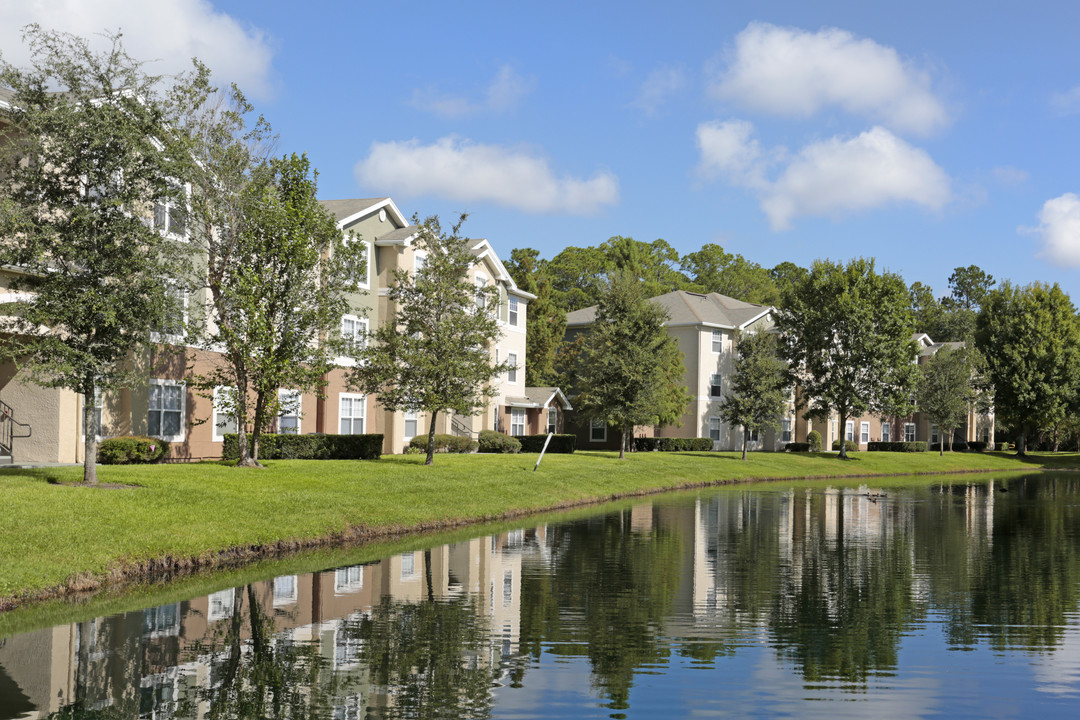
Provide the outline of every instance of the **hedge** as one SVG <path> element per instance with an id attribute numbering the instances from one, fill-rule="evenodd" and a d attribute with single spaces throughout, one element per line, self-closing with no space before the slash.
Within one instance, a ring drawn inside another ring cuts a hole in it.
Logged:
<path id="1" fill-rule="evenodd" d="M 969 450 L 969 446 L 967 442 L 961 441 L 954 441 L 951 447 L 951 449 L 947 443 L 944 451 L 966 452 Z M 941 443 L 934 443 L 929 446 L 929 450 L 940 452 L 941 447 Z"/>
<path id="2" fill-rule="evenodd" d="M 105 465 L 120 464 L 142 464 L 159 462 L 169 454 L 169 443 L 161 439 L 143 436 L 126 436 L 104 439 L 98 445 L 97 462 Z"/>
<path id="3" fill-rule="evenodd" d="M 479 447 L 478 442 L 470 437 L 444 434 L 435 434 L 434 439 L 434 453 L 456 453 L 460 454 L 476 452 Z M 427 434 L 415 436 L 409 443 L 409 447 L 427 453 L 428 438 Z"/>
<path id="4" fill-rule="evenodd" d="M 339 435 L 335 434 L 281 434 L 265 433 L 260 436 L 259 459 L 378 459 L 381 455 L 384 436 L 380 434 Z M 239 460 L 238 437 L 236 433 L 226 433 L 224 437 L 222 456 L 224 460 Z"/>
<path id="5" fill-rule="evenodd" d="M 668 452 L 691 451 L 712 451 L 714 442 L 711 438 L 669 438 L 665 437 L 657 438 L 642 437 L 633 439 L 633 450 L 638 451 L 655 451 Z"/>
<path id="6" fill-rule="evenodd" d="M 575 452 L 576 446 L 576 436 L 572 434 L 555 434 L 552 438 L 546 452 L 548 453 L 571 454 Z M 538 453 L 542 450 L 548 434 L 539 434 L 513 437 L 521 443 L 521 452 L 530 453 Z"/>
<path id="7" fill-rule="evenodd" d="M 868 442 L 868 451 L 907 452 L 925 452 L 928 444 L 924 441 L 914 441 L 906 442 L 902 441 L 882 442 Z"/>
<path id="8" fill-rule="evenodd" d="M 516 438 L 508 436 L 504 433 L 492 430 L 483 430 L 479 433 L 478 446 L 479 453 L 519 453 L 522 448 L 522 443 Z"/>
<path id="9" fill-rule="evenodd" d="M 785 444 L 785 450 L 789 452 L 809 452 L 811 444 L 808 442 L 793 442 Z"/>
<path id="10" fill-rule="evenodd" d="M 858 442 L 853 441 L 845 441 L 846 447 L 847 452 L 859 451 L 860 447 Z M 840 440 L 834 440 L 832 444 L 832 449 L 836 451 L 840 449 Z"/>

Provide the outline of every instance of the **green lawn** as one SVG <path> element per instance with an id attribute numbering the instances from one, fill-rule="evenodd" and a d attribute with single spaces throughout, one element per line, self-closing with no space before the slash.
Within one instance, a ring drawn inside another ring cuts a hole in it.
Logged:
<path id="1" fill-rule="evenodd" d="M 220 550 L 290 541 L 308 542 L 357 528 L 383 533 L 444 526 L 688 485 L 770 478 L 794 478 L 946 472 L 969 470 L 1019 471 L 1080 466 L 1077 454 L 1035 455 L 1023 461 L 1006 454 L 858 453 L 847 463 L 827 454 L 752 453 L 745 463 L 734 453 L 637 453 L 620 462 L 614 452 L 546 456 L 538 472 L 531 472 L 537 455 L 438 455 L 434 467 L 424 467 L 420 456 L 390 456 L 377 461 L 269 461 L 265 470 L 245 470 L 214 464 L 100 467 L 101 482 L 139 486 L 130 488 L 93 488 L 56 484 L 81 480 L 81 468 L 56 468 L 0 471 L 0 600 L 34 595 L 82 576 L 98 577 L 167 555 L 174 558 L 209 557 Z"/>

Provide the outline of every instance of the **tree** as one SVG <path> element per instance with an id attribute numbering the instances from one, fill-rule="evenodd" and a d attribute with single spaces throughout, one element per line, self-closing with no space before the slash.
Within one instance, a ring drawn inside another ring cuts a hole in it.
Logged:
<path id="1" fill-rule="evenodd" d="M 985 358 L 994 390 L 995 413 L 999 421 L 1016 433 L 1017 455 L 1026 455 L 1026 440 L 1029 435 L 1061 418 L 1076 400 L 1080 383 L 1080 325 L 1073 304 L 1059 286 L 1036 283 L 1022 287 L 1007 282 L 987 294 L 977 319 L 975 338 L 976 345 Z"/>
<path id="2" fill-rule="evenodd" d="M 364 276 L 364 254 L 359 243 L 350 244 L 338 229 L 335 219 L 317 202 L 317 175 L 305 156 L 292 155 L 273 160 L 255 169 L 249 182 L 241 190 L 236 218 L 240 224 L 214 243 L 208 280 L 210 295 L 204 314 L 213 321 L 202 324 L 205 345 L 222 348 L 224 361 L 206 373 L 190 375 L 189 382 L 207 392 L 221 385 L 232 389 L 223 403 L 238 419 L 238 432 L 243 433 L 245 424 L 251 422 L 250 454 L 241 453 L 239 465 L 258 468 L 259 436 L 280 410 L 279 388 L 289 388 L 303 393 L 320 389 L 334 358 L 348 351 L 340 332 L 341 317 L 349 310 L 347 293 L 359 292 L 357 279 Z M 207 222 L 211 217 L 213 199 L 207 198 L 199 216 Z"/>
<path id="3" fill-rule="evenodd" d="M 909 293 L 912 311 L 914 315 L 915 328 L 917 332 L 928 334 L 933 339 L 940 342 L 954 339 L 941 331 L 944 326 L 944 316 L 945 312 L 941 304 L 934 295 L 932 288 L 920 282 L 913 282 L 909 289 Z"/>
<path id="4" fill-rule="evenodd" d="M 625 458 L 626 447 L 635 425 L 662 425 L 676 423 L 690 400 L 683 382 L 684 369 L 677 341 L 666 332 L 666 311 L 649 301 L 640 282 L 625 270 L 612 274 L 597 309 L 596 319 L 586 336 L 580 364 L 578 405 L 583 418 L 600 421 L 621 431 L 620 458 Z"/>
<path id="5" fill-rule="evenodd" d="M 8 106 L 0 112 L 0 259 L 0 264 L 20 267 L 11 289 L 33 299 L 16 303 L 3 314 L 15 317 L 6 327 L 5 353 L 28 369 L 34 381 L 46 387 L 66 388 L 83 395 L 84 483 L 96 484 L 97 393 L 133 384 L 139 377 L 131 360 L 151 343 L 151 332 L 174 328 L 178 307 L 165 278 L 175 277 L 183 246 L 170 239 L 183 236 L 182 193 L 169 179 L 173 168 L 160 140 L 165 140 L 169 106 L 161 94 L 163 79 L 145 74 L 142 64 L 123 52 L 120 35 L 110 35 L 111 48 L 97 54 L 84 39 L 30 25 L 23 32 L 31 51 L 32 67 L 24 70 L 0 61 L 0 83 L 14 90 Z M 164 228 L 156 211 L 152 224 L 145 221 L 152 205 L 155 211 L 169 206 L 172 225 Z"/>
<path id="6" fill-rule="evenodd" d="M 459 235 L 464 214 L 448 234 L 443 232 L 438 217 L 431 217 L 418 224 L 417 246 L 429 253 L 422 271 L 415 274 L 397 268 L 387 294 L 391 309 L 385 323 L 373 332 L 374 341 L 358 353 L 358 363 L 350 376 L 350 384 L 361 392 L 377 394 L 380 406 L 391 411 L 410 409 L 428 413 L 429 424 L 426 465 L 433 464 L 435 425 L 440 411 L 473 416 L 495 393 L 489 382 L 499 373 L 509 369 L 508 363 L 492 364 L 489 347 L 499 335 L 497 320 L 490 309 L 497 307 L 498 291 L 494 286 L 479 288 L 470 282 L 468 272 L 476 263 L 467 239 Z"/>
<path id="7" fill-rule="evenodd" d="M 552 282 L 552 299 L 563 311 L 568 312 L 597 304 L 602 293 L 607 274 L 613 267 L 611 260 L 601 249 L 594 247 L 582 248 L 571 246 L 564 249 L 548 262 L 548 268 Z"/>
<path id="8" fill-rule="evenodd" d="M 813 414 L 824 414 L 834 410 L 839 416 L 839 427 L 845 427 L 846 421 L 867 411 L 891 412 L 905 403 L 913 391 L 916 350 L 912 337 L 913 322 L 908 289 L 900 277 L 891 273 L 876 273 L 873 260 L 859 258 L 844 265 L 826 260 L 815 261 L 807 277 L 792 287 L 776 316 L 776 325 L 781 334 L 781 354 L 787 361 L 792 380 L 802 386 L 802 395 Z M 846 445 L 840 442 L 840 457 L 847 460 Z"/>
<path id="9" fill-rule="evenodd" d="M 627 270 L 643 284 L 646 297 L 654 297 L 687 287 L 687 278 L 677 269 L 680 261 L 678 253 L 662 238 L 649 243 L 635 240 L 631 237 L 613 236 L 600 245 L 599 249 L 605 253 L 612 268 Z"/>
<path id="10" fill-rule="evenodd" d="M 552 295 L 552 286 L 547 261 L 540 259 L 536 250 L 530 248 L 512 249 L 510 261 L 505 264 L 518 287 L 537 296 L 527 305 L 526 338 L 527 351 L 526 386 L 548 386 L 557 384 L 556 359 L 565 334 L 566 313 L 555 304 Z"/>
<path id="11" fill-rule="evenodd" d="M 941 348 L 921 366 L 917 395 L 919 409 L 935 424 L 941 429 L 939 454 L 943 454 L 946 436 L 951 438 L 954 430 L 965 422 L 968 412 L 979 401 L 980 393 L 976 385 L 978 366 L 977 352 L 972 348 L 953 348 L 946 346 Z"/>
<path id="12" fill-rule="evenodd" d="M 708 293 L 715 292 L 751 303 L 774 304 L 780 299 L 776 283 L 768 270 L 740 255 L 733 255 L 724 251 L 721 246 L 711 243 L 705 245 L 698 251 L 685 255 L 682 261 L 682 269 L 690 278 L 695 290 Z"/>
<path id="13" fill-rule="evenodd" d="M 789 397 L 790 383 L 784 365 L 777 352 L 777 342 L 774 335 L 763 332 L 752 334 L 740 334 L 738 338 L 738 352 L 732 381 L 720 404 L 720 412 L 732 425 L 743 425 L 742 459 L 746 461 L 748 441 L 751 431 L 762 432 L 767 429 L 776 429 Z"/>
<path id="14" fill-rule="evenodd" d="M 993 276 L 986 273 L 977 266 L 971 265 L 967 267 L 956 267 L 948 280 L 951 294 L 942 298 L 940 302 L 941 313 L 938 325 L 930 336 L 939 341 L 970 341 L 975 331 L 976 319 L 982 303 L 995 284 Z"/>

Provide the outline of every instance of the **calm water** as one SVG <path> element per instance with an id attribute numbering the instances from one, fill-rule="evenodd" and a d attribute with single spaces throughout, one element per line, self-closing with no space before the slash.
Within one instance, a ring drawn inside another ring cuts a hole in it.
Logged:
<path id="1" fill-rule="evenodd" d="M 0 718 L 407 718 L 914 717 L 1080 717 L 1080 476 L 1057 474 L 1002 481 L 985 478 L 913 487 L 728 490 L 673 496 L 596 514 L 306 575 L 285 575 L 183 601 L 0 639 Z"/>

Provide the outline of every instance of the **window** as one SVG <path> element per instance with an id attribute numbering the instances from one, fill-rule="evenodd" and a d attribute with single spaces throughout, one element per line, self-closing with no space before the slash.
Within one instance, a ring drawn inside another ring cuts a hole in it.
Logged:
<path id="1" fill-rule="evenodd" d="M 212 593 L 209 597 L 208 621 L 213 622 L 231 617 L 233 615 L 235 595 L 235 588 L 228 589 Z"/>
<path id="2" fill-rule="evenodd" d="M 351 348 L 360 349 L 366 347 L 369 324 L 367 318 L 362 318 L 352 315 L 346 315 L 342 317 L 341 332 L 342 338 L 349 344 Z"/>
<path id="3" fill-rule="evenodd" d="M 710 390 L 709 392 L 710 398 L 717 399 L 722 399 L 722 375 L 718 374 L 714 374 L 710 376 Z"/>
<path id="4" fill-rule="evenodd" d="M 709 418 L 709 438 L 715 443 L 721 441 L 721 423 L 720 418 L 714 417 Z"/>
<path id="5" fill-rule="evenodd" d="M 419 413 L 415 410 L 406 410 L 404 414 L 404 439 L 407 442 L 417 435 L 418 429 L 418 421 Z"/>
<path id="6" fill-rule="evenodd" d="M 866 444 L 869 442 L 870 426 L 870 422 L 860 422 L 860 438 L 859 440 L 860 444 Z"/>
<path id="7" fill-rule="evenodd" d="M 510 325 L 514 326 L 518 325 L 519 302 L 517 297 L 510 297 L 508 300 L 508 321 Z"/>
<path id="8" fill-rule="evenodd" d="M 177 636 L 180 628 L 180 603 L 173 604 L 144 609 L 142 615 L 143 636 L 154 638 L 165 636 Z"/>
<path id="9" fill-rule="evenodd" d="M 357 592 L 363 588 L 363 565 L 354 565 L 335 569 L 335 594 L 345 594 Z"/>
<path id="10" fill-rule="evenodd" d="M 212 442 L 223 442 L 225 434 L 238 432 L 234 403 L 235 399 L 235 388 L 220 385 L 213 390 L 213 415 Z"/>
<path id="11" fill-rule="evenodd" d="M 364 260 L 365 266 L 362 276 L 358 282 L 359 287 L 363 289 L 370 289 L 370 279 L 373 269 L 372 252 L 372 248 L 371 244 L 364 242 Z"/>
<path id="12" fill-rule="evenodd" d="M 415 553 L 405 553 L 400 556 L 401 562 L 401 570 L 400 577 L 402 581 L 417 580 L 417 575 L 415 559 Z"/>
<path id="13" fill-rule="evenodd" d="M 882 442 L 891 442 L 891 423 L 887 421 L 881 423 L 881 438 Z"/>
<path id="14" fill-rule="evenodd" d="M 782 432 L 781 441 L 784 443 L 792 442 L 792 422 L 790 418 L 784 418 L 782 421 Z"/>
<path id="15" fill-rule="evenodd" d="M 755 443 L 759 442 L 759 431 L 756 429 L 752 429 L 749 434 L 749 443 Z"/>
<path id="16" fill-rule="evenodd" d="M 296 604 L 298 597 L 298 584 L 296 575 L 277 576 L 273 581 L 273 605 L 276 607 L 285 605 Z"/>
<path id="17" fill-rule="evenodd" d="M 525 435 L 525 410 L 522 408 L 511 408 L 511 436 L 521 436 Z"/>
<path id="18" fill-rule="evenodd" d="M 937 425 L 931 425 L 930 430 L 930 443 L 935 444 L 939 442 L 939 429 Z"/>
<path id="19" fill-rule="evenodd" d="M 476 292 L 476 303 L 478 307 L 482 309 L 486 307 L 487 303 L 487 296 L 484 291 L 486 286 L 487 278 L 478 272 L 475 278 Z"/>
<path id="20" fill-rule="evenodd" d="M 181 239 L 185 239 L 187 235 L 186 226 L 186 202 L 187 190 L 186 185 L 182 187 L 176 184 L 170 184 L 170 197 L 158 199 L 154 202 L 152 223 L 154 228 L 165 234 Z"/>
<path id="21" fill-rule="evenodd" d="M 845 426 L 845 441 L 854 441 L 854 420 L 847 420 Z"/>
<path id="22" fill-rule="evenodd" d="M 508 607 L 512 604 L 513 592 L 513 569 L 504 570 L 503 585 L 503 607 Z"/>
<path id="23" fill-rule="evenodd" d="M 590 442 L 603 442 L 607 440 L 606 435 L 607 427 L 603 420 L 593 419 L 590 424 Z"/>
<path id="24" fill-rule="evenodd" d="M 510 383 L 516 383 L 518 374 L 517 365 L 517 360 L 518 358 L 517 353 L 507 353 L 507 362 L 510 367 L 507 373 L 507 381 Z"/>
<path id="25" fill-rule="evenodd" d="M 165 301 L 168 312 L 161 325 L 155 329 L 154 341 L 178 342 L 183 339 L 188 318 L 188 297 L 186 289 L 172 281 L 166 280 L 164 284 Z"/>
<path id="26" fill-rule="evenodd" d="M 548 412 L 547 433 L 558 433 L 558 409 L 555 405 L 548 408 Z"/>
<path id="27" fill-rule="evenodd" d="M 295 390 L 279 389 L 278 394 L 279 407 L 278 422 L 278 432 L 282 434 L 301 434 L 301 414 L 302 401 L 300 392 Z"/>
<path id="28" fill-rule="evenodd" d="M 416 250 L 414 256 L 414 275 L 418 275 L 424 271 L 427 263 L 427 252 L 420 250 Z"/>
<path id="29" fill-rule="evenodd" d="M 914 442 L 916 437 L 916 427 L 915 423 L 904 423 L 904 442 Z"/>
<path id="30" fill-rule="evenodd" d="M 147 431 L 148 435 L 172 442 L 182 442 L 184 438 L 184 422 L 185 388 L 182 383 L 170 380 L 151 379 L 149 389 Z"/>
<path id="31" fill-rule="evenodd" d="M 712 344 L 712 352 L 717 353 L 723 352 L 723 335 L 722 331 L 713 329 L 712 332 L 711 346 Z"/>
<path id="32" fill-rule="evenodd" d="M 366 399 L 364 395 L 348 393 L 342 393 L 339 397 L 339 434 L 363 434 L 365 430 L 365 413 Z"/>

